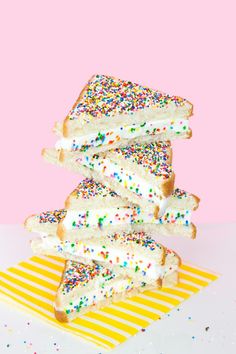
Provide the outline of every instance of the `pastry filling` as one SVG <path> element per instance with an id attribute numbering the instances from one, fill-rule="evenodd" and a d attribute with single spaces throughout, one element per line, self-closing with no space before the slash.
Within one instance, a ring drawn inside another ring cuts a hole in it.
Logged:
<path id="1" fill-rule="evenodd" d="M 96 227 L 100 227 L 100 228 L 125 224 L 169 224 L 188 225 L 190 224 L 191 212 L 188 210 L 176 210 L 169 208 L 167 208 L 163 216 L 157 219 L 155 217 L 153 213 L 147 210 L 143 209 L 139 207 L 128 207 L 109 208 L 105 208 L 85 210 L 67 210 L 66 216 L 64 220 L 63 219 L 63 224 L 67 230 L 75 230 L 85 228 Z"/>
<path id="2" fill-rule="evenodd" d="M 103 264 L 107 263 L 111 266 L 117 266 L 131 270 L 136 277 L 144 277 L 149 279 L 149 282 L 158 279 L 162 274 L 163 270 L 160 264 L 162 261 L 162 251 L 161 246 L 149 237 L 144 237 L 144 233 L 128 234 L 123 233 L 119 234 L 115 233 L 116 234 L 109 235 L 105 238 L 82 240 L 68 241 L 70 240 L 61 241 L 55 236 L 47 236 L 42 238 L 42 242 L 41 249 L 49 255 L 51 250 L 53 254 L 57 254 L 66 258 L 72 256 L 74 260 L 77 256 L 82 262 L 95 261 L 102 262 Z"/>
<path id="3" fill-rule="evenodd" d="M 178 118 L 172 120 L 170 119 L 151 121 L 141 123 L 118 127 L 112 130 L 107 130 L 78 137 L 67 138 L 63 138 L 56 142 L 56 149 L 62 149 L 72 151 L 86 151 L 91 148 L 99 147 L 105 145 L 112 145 L 118 142 L 122 139 L 134 139 L 138 137 L 150 135 L 150 136 L 155 135 L 167 133 L 174 133 L 176 136 L 181 135 L 189 131 L 189 123 L 188 119 Z"/>
<path id="4" fill-rule="evenodd" d="M 61 304 L 60 308 L 55 306 L 56 310 L 64 310 L 68 315 L 72 313 L 78 312 L 82 309 L 91 306 L 96 306 L 101 301 L 111 298 L 116 294 L 126 293 L 135 288 L 145 287 L 146 283 L 145 282 L 127 277 L 123 277 L 118 273 L 97 264 L 89 265 L 72 261 L 70 261 L 70 266 L 66 269 L 61 288 Z M 177 265 L 170 265 L 168 266 L 163 266 L 163 276 L 170 274 L 179 268 Z M 153 286 L 155 287 L 155 282 L 153 282 Z"/>
<path id="5" fill-rule="evenodd" d="M 153 185 L 149 183 L 143 178 L 139 177 L 135 172 L 129 171 L 118 165 L 117 163 L 113 162 L 106 158 L 103 158 L 97 155 L 92 156 L 80 155 L 77 160 L 84 166 L 101 173 L 105 176 L 111 178 L 125 188 L 137 195 L 138 197 L 147 199 L 150 203 L 154 203 L 161 206 L 164 200 L 161 189 L 157 185 Z"/>

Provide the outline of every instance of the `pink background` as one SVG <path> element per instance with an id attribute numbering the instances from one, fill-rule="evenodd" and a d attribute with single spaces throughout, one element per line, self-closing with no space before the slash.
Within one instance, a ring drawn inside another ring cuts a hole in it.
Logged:
<path id="1" fill-rule="evenodd" d="M 202 203 L 194 218 L 196 222 L 230 221 L 235 220 L 235 187 L 231 187 L 235 182 L 235 110 L 235 16 L 234 1 L 148 1 L 57 1 L 9 1 L 2 2 L 0 25 L 1 41 L 0 91 L 1 137 L 1 223 L 21 223 L 28 214 L 52 208 L 62 207 L 67 194 L 76 186 L 78 175 L 45 163 L 40 155 L 41 148 L 53 146 L 56 139 L 51 131 L 55 120 L 63 120 L 86 81 L 95 73 L 102 73 L 132 80 L 163 91 L 185 97 L 194 103 L 194 116 L 191 120 L 193 139 L 174 143 L 174 165 L 179 186 L 200 196 Z"/>

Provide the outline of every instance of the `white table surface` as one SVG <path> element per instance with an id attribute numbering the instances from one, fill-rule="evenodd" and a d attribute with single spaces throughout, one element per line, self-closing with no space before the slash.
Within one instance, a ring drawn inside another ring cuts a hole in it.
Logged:
<path id="1" fill-rule="evenodd" d="M 111 354 L 230 354 L 236 354 L 236 279 L 235 275 L 236 267 L 236 224 L 200 225 L 197 239 L 193 241 L 182 238 L 160 238 L 161 242 L 179 253 L 184 260 L 216 272 L 223 275 L 209 286 L 183 303 L 178 310 L 174 309 L 169 315 L 149 326 L 145 332 L 141 332 L 113 350 Z M 40 320 L 28 314 L 0 302 L 0 354 L 10 353 L 49 354 L 53 353 L 66 354 L 102 354 L 107 352 L 82 341 L 77 337 L 54 328 Z M 35 236 L 26 232 L 21 226 L 13 225 L 0 225 L 0 269 L 2 270 L 32 255 L 28 241 Z M 205 327 L 210 327 L 206 332 Z"/>

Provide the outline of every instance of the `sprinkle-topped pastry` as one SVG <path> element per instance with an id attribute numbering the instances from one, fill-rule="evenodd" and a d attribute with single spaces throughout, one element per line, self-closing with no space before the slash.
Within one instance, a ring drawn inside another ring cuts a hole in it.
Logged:
<path id="1" fill-rule="evenodd" d="M 68 116 L 69 120 L 79 119 L 80 115 L 86 114 L 86 115 L 98 118 L 105 116 L 107 117 L 111 117 L 117 114 L 131 114 L 136 111 L 151 107 L 159 107 L 163 108 L 172 103 L 177 106 L 183 105 L 186 101 L 186 100 L 176 96 L 167 95 L 159 91 L 156 91 L 129 81 L 122 80 L 103 75 L 96 75 L 91 78 L 82 94 Z"/>
<path id="2" fill-rule="evenodd" d="M 163 142 L 154 142 L 156 143 L 144 144 L 137 144 L 121 148 L 114 149 L 114 153 L 125 158 L 125 159 L 129 159 L 133 162 L 141 166 L 146 170 L 149 170 L 150 173 L 156 176 L 161 176 L 165 178 L 169 178 L 169 176 L 172 172 L 172 166 L 166 161 L 170 161 L 170 144 Z"/>
<path id="3" fill-rule="evenodd" d="M 142 139 L 142 142 L 145 141 L 145 136 L 148 141 L 157 141 L 160 136 L 164 137 L 166 140 L 171 138 L 172 140 L 181 137 L 190 137 L 190 131 L 188 119 L 177 118 L 174 120 L 159 120 L 152 122 L 146 122 L 146 121 L 136 124 L 117 126 L 106 130 L 103 126 L 98 132 L 93 132 L 89 134 L 67 138 L 64 137 L 57 141 L 56 145 L 56 149 L 62 149 L 74 152 L 78 151 L 83 152 L 91 151 L 98 152 L 101 150 L 106 150 L 113 147 L 120 146 L 122 147 L 127 145 L 126 141 L 132 139 L 132 142 L 135 143 Z"/>
<path id="4" fill-rule="evenodd" d="M 65 218 L 66 214 L 66 210 L 64 209 L 58 209 L 60 210 L 49 211 L 41 213 L 39 217 L 39 222 L 42 223 L 58 223 Z"/>
<path id="5" fill-rule="evenodd" d="M 128 233 L 122 232 L 124 233 L 116 233 L 107 236 L 110 241 L 113 242 L 117 242 L 117 241 L 122 245 L 133 245 L 135 244 L 141 247 L 150 251 L 156 251 L 157 249 L 161 250 L 162 246 L 150 237 L 144 232 L 138 232 Z"/>
<path id="6" fill-rule="evenodd" d="M 179 138 L 191 138 L 191 132 L 188 119 L 192 112 L 192 104 L 185 99 L 175 96 L 168 95 L 160 91 L 151 89 L 132 82 L 118 79 L 110 76 L 100 75 L 94 75 L 89 81 L 82 91 L 73 107 L 70 111 L 63 123 L 56 123 L 55 131 L 61 134 L 61 138 L 57 142 L 55 146 L 56 150 L 66 150 L 70 152 L 72 156 L 77 156 L 79 151 L 91 154 L 108 150 L 112 148 L 127 146 L 130 140 L 133 144 L 138 143 L 173 140 Z"/>
<path id="7" fill-rule="evenodd" d="M 116 272 L 94 263 L 91 265 L 84 265 L 86 264 L 71 261 L 67 261 L 63 275 L 62 274 L 61 284 L 57 292 L 54 307 L 56 316 L 59 321 L 66 322 L 88 311 L 92 308 L 107 304 L 111 302 L 115 295 L 119 294 L 128 295 L 133 288 L 143 288 L 144 286 L 142 282 L 134 282 L 131 278 L 125 277 Z M 159 285 L 155 282 L 152 287 L 156 287 Z"/>
<path id="8" fill-rule="evenodd" d="M 94 180 L 87 178 L 80 182 L 77 187 L 69 196 L 66 201 L 66 205 L 65 209 L 44 212 L 40 214 L 30 216 L 25 223 L 25 227 L 30 231 L 46 234 L 56 235 L 62 240 L 87 239 L 93 237 L 99 238 L 115 232 L 122 235 L 122 232 L 139 231 L 147 231 L 154 235 L 158 234 L 171 235 L 176 224 L 177 235 L 181 235 L 186 234 L 189 238 L 194 236 L 194 227 L 191 222 L 192 211 L 197 209 L 199 202 L 199 198 L 183 190 L 176 188 L 170 197 L 167 202 L 165 211 L 157 219 L 152 208 L 143 208 L 130 203 L 119 196 L 114 192 Z"/>
<path id="9" fill-rule="evenodd" d="M 144 167 L 148 167 L 149 163 L 150 165 L 154 159 L 154 162 L 167 161 L 170 159 L 170 147 L 171 147 L 170 143 L 166 142 L 154 142 L 156 143 L 144 144 L 138 144 L 127 146 L 123 148 L 117 148 L 113 150 L 115 153 L 120 154 L 127 159 L 131 159 L 132 161 L 144 166 Z"/>
<path id="10" fill-rule="evenodd" d="M 117 197 L 117 194 L 109 188 L 108 188 L 102 184 L 90 178 L 86 178 L 80 182 L 76 188 L 72 193 L 76 198 L 89 199 L 89 198 L 99 196 L 104 198 L 108 196 L 115 197 Z"/>
<path id="11" fill-rule="evenodd" d="M 64 322 L 68 322 L 85 313 L 93 309 L 97 310 L 102 307 L 106 306 L 114 301 L 119 301 L 125 297 L 129 297 L 145 290 L 156 289 L 163 285 L 168 287 L 177 285 L 178 281 L 177 271 L 180 264 L 180 258 L 172 251 L 166 250 L 165 255 L 165 263 L 162 267 L 162 273 L 157 280 L 149 284 L 141 279 L 132 278 L 124 274 L 117 269 L 115 271 L 94 263 L 88 266 L 82 263 L 71 261 L 66 261 L 64 272 L 62 276 L 61 283 L 57 292 L 54 306 L 56 318 L 60 321 Z"/>
<path id="12" fill-rule="evenodd" d="M 66 270 L 64 273 L 64 277 L 62 286 L 62 290 L 63 294 L 68 293 L 78 286 L 86 286 L 87 283 L 98 276 L 99 275 L 101 275 L 105 281 L 107 280 L 111 280 L 115 276 L 113 272 L 112 271 L 97 264 L 90 265 L 76 262 L 74 261 L 68 261 Z"/>
<path id="13" fill-rule="evenodd" d="M 54 306 L 56 318 L 62 322 L 67 322 L 93 309 L 98 309 L 120 299 L 131 296 L 147 289 L 158 289 L 163 283 L 164 287 L 167 279 L 172 279 L 168 286 L 172 286 L 177 285 L 178 280 L 177 271 L 179 266 L 180 260 L 174 258 L 174 252 L 166 254 L 166 263 L 162 268 L 162 273 L 158 280 L 146 285 L 145 281 L 138 279 L 133 279 L 116 270 L 115 272 L 108 269 L 100 265 L 95 264 L 88 266 L 82 263 L 67 261 L 64 272 L 62 276 L 61 283 L 57 292 Z M 84 280 L 84 274 L 86 279 Z"/>
<path id="14" fill-rule="evenodd" d="M 36 243 L 31 243 L 32 249 L 36 252 L 47 255 L 54 255 L 63 257 L 70 260 L 75 260 L 83 263 L 100 262 L 105 266 L 111 268 L 124 269 L 124 273 L 140 278 L 145 277 L 146 281 L 149 282 L 159 278 L 162 272 L 161 266 L 163 261 L 165 252 L 164 247 L 146 234 L 142 232 L 124 233 L 115 233 L 98 238 L 94 237 L 89 239 L 80 239 L 60 241 L 57 236 L 44 236 L 41 240 L 37 240 Z"/>
<path id="15" fill-rule="evenodd" d="M 76 160 L 76 168 L 81 171 L 84 175 L 89 175 L 102 182 L 109 188 L 114 189 L 122 198 L 127 198 L 130 203 L 137 204 L 143 208 L 149 208 L 152 203 L 158 217 L 158 210 L 165 208 L 166 198 L 172 194 L 174 186 L 174 174 L 171 163 L 171 147 L 169 143 L 155 142 L 156 143 L 130 145 L 124 148 L 119 148 L 111 150 L 102 154 L 94 154 L 93 156 L 80 154 Z"/>
<path id="16" fill-rule="evenodd" d="M 177 188 L 174 190 L 173 196 L 179 199 L 181 199 L 189 197 L 189 194 L 185 191 L 181 189 Z"/>

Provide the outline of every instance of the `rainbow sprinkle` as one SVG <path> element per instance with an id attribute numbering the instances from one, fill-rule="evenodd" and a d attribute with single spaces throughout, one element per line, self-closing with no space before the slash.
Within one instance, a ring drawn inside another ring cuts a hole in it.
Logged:
<path id="1" fill-rule="evenodd" d="M 119 293 L 133 289 L 134 283 L 131 278 L 122 277 L 109 269 L 97 264 L 90 266 L 72 261 L 67 261 L 66 266 L 66 270 L 62 279 L 61 292 L 65 297 L 66 303 L 63 309 L 67 315 L 77 312 L 80 312 L 81 308 L 85 308 L 89 306 L 94 306 L 100 301 L 114 296 L 114 294 Z M 78 296 L 70 296 L 70 292 L 74 289 L 83 291 L 76 294 Z M 79 287 L 90 286 L 89 291 L 85 292 Z M 135 285 L 143 286 L 146 284 L 140 282 Z M 89 283 L 94 280 L 96 282 Z M 113 280 L 116 278 L 115 283 Z"/>
<path id="2" fill-rule="evenodd" d="M 156 143 L 144 144 L 137 144 L 121 148 L 117 148 L 111 151 L 120 157 L 131 160 L 132 162 L 142 166 L 145 170 L 156 176 L 165 178 L 169 178 L 170 174 L 172 174 L 172 167 L 168 161 L 170 158 L 170 144 L 163 142 L 154 142 Z"/>
<path id="3" fill-rule="evenodd" d="M 187 198 L 189 195 L 187 192 L 178 188 L 177 187 L 174 191 L 173 196 L 179 199 Z"/>
<path id="4" fill-rule="evenodd" d="M 136 244 L 148 250 L 153 251 L 157 250 L 158 249 L 162 249 L 162 246 L 154 240 L 144 232 L 136 232 L 128 233 L 122 232 L 124 233 L 115 233 L 108 235 L 107 236 L 107 240 L 108 239 L 112 242 L 118 242 L 123 245 Z"/>
<path id="5" fill-rule="evenodd" d="M 71 194 L 77 198 L 88 199 L 95 196 L 106 197 L 110 196 L 111 197 L 118 197 L 118 195 L 113 191 L 109 188 L 102 184 L 94 180 L 89 178 L 86 178 L 80 182 L 76 188 Z"/>
<path id="6" fill-rule="evenodd" d="M 167 95 L 159 91 L 153 90 L 129 81 L 122 80 L 103 75 L 94 75 L 83 90 L 83 95 L 79 97 L 76 103 L 67 117 L 71 120 L 78 119 L 80 115 L 87 115 L 88 117 L 93 117 L 100 118 L 104 116 L 109 117 L 118 114 L 131 114 L 138 110 L 151 107 L 156 108 L 167 108 L 169 104 L 173 104 L 177 107 L 182 106 L 186 103 L 186 100 L 176 96 Z"/>
<path id="7" fill-rule="evenodd" d="M 65 218 L 66 214 L 66 210 L 64 209 L 58 209 L 60 210 L 48 211 L 44 212 L 40 214 L 39 218 L 39 222 L 42 223 L 58 223 Z"/>
<path id="8" fill-rule="evenodd" d="M 115 275 L 112 271 L 97 264 L 89 265 L 72 261 L 67 261 L 66 271 L 64 273 L 62 290 L 63 294 L 68 293 L 78 286 L 84 286 L 90 281 L 96 277 L 100 275 L 105 279 L 103 280 L 110 280 L 115 277 Z"/>

